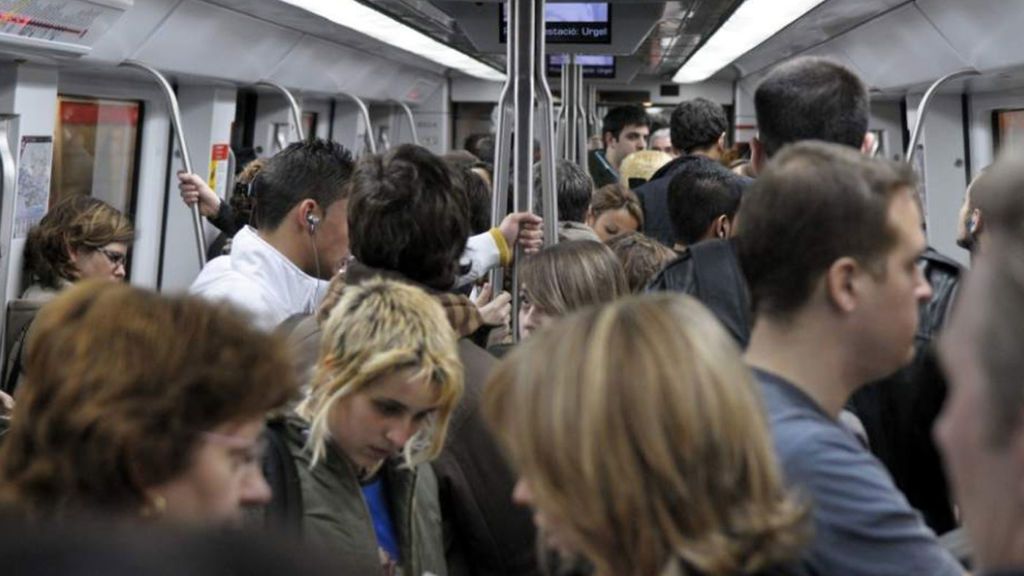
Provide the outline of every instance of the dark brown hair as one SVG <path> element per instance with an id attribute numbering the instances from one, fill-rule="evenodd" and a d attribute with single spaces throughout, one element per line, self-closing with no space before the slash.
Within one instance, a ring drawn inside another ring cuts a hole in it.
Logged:
<path id="1" fill-rule="evenodd" d="M 169 481 L 186 470 L 202 433 L 218 426 L 257 417 L 285 403 L 296 391 L 285 351 L 276 339 L 252 329 L 231 307 L 210 304 L 191 297 L 165 297 L 124 285 L 87 281 L 72 287 L 40 311 L 28 340 L 25 358 L 25 378 L 0 455 L 0 501 L 41 518 L 86 510 L 131 514 L 145 504 L 144 489 Z"/>
<path id="2" fill-rule="evenodd" d="M 851 147 L 821 142 L 802 142 L 785 148 L 758 179 L 744 198 L 738 216 L 737 242 L 739 259 L 750 288 L 753 305 L 757 313 L 782 318 L 797 310 L 808 300 L 816 280 L 839 258 L 849 256 L 872 268 L 896 242 L 897 234 L 888 223 L 888 212 L 891 200 L 899 191 L 914 190 L 915 176 L 909 165 L 866 157 Z"/>
<path id="3" fill-rule="evenodd" d="M 64 199 L 50 209 L 37 225 L 31 229 L 26 240 L 24 269 L 31 282 L 36 282 L 46 288 L 58 289 L 63 281 L 73 281 L 77 279 L 78 271 L 70 260 L 70 250 L 81 249 L 94 250 L 115 242 L 131 243 L 135 232 L 129 219 L 116 209 L 100 200 L 89 196 L 75 195 Z"/>
<path id="4" fill-rule="evenodd" d="M 644 214 L 639 200 L 635 193 L 618 183 L 613 183 L 604 186 L 594 191 L 591 198 L 590 205 L 591 214 L 595 219 L 605 212 L 611 210 L 626 209 L 629 214 L 637 221 L 638 229 L 642 230 L 644 225 Z"/>

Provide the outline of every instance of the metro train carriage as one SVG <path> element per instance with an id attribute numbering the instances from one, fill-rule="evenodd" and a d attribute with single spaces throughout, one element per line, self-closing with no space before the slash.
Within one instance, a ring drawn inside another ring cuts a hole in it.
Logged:
<path id="1" fill-rule="evenodd" d="M 512 212 L 555 211 L 555 163 L 567 159 L 590 173 L 589 153 L 604 146 L 603 120 L 609 111 L 625 105 L 643 108 L 652 124 L 668 129 L 675 106 L 701 97 L 721 106 L 728 119 L 723 144 L 733 158 L 748 158 L 759 130 L 754 101 L 756 88 L 778 65 L 804 55 L 829 58 L 857 74 L 869 88 L 871 111 L 864 153 L 913 167 L 928 245 L 952 263 L 968 268 L 971 256 L 956 239 L 966 187 L 1001 154 L 1024 145 L 1024 6 L 1020 0 L 625 0 L 566 2 L 559 0 L 21 0 L 0 2 L 0 318 L 5 357 L 26 325 L 20 297 L 30 282 L 23 272 L 28 232 L 60 201 L 81 195 L 100 199 L 128 216 L 135 228 L 129 252 L 122 256 L 127 283 L 171 296 L 187 292 L 214 251 L 220 230 L 181 198 L 179 172 L 196 173 L 221 200 L 255 191 L 234 185 L 248 162 L 271 157 L 299 141 L 317 139 L 338 143 L 359 159 L 413 142 L 439 156 L 463 149 L 467 140 L 484 133 L 494 139 L 493 157 L 489 157 L 492 226 Z M 544 218 L 544 241 L 554 243 L 559 234 L 557 218 Z M 518 340 L 520 294 L 513 288 L 512 332 Z M 327 212 L 305 215 L 311 237 Z M 643 133 L 638 147 L 651 146 Z"/>

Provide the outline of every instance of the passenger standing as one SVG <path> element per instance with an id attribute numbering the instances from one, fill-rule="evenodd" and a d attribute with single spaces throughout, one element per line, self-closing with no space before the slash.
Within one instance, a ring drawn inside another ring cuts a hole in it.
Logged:
<path id="1" fill-rule="evenodd" d="M 675 252 L 657 241 L 638 232 L 619 235 L 610 239 L 605 243 L 613 252 L 623 266 L 630 292 L 635 294 L 643 292 L 653 277 L 668 263 L 678 256 Z"/>
<path id="2" fill-rule="evenodd" d="M 568 160 L 560 159 L 556 161 L 556 197 L 558 213 L 558 230 L 559 240 L 587 240 L 600 241 L 600 239 L 586 223 L 587 213 L 594 191 L 594 182 L 581 167 Z M 534 166 L 535 191 L 541 190 L 540 164 Z M 535 198 L 535 209 L 538 214 L 544 215 L 541 196 L 537 194 Z"/>
<path id="3" fill-rule="evenodd" d="M 668 209 L 676 243 L 672 248 L 682 252 L 686 247 L 706 240 L 731 238 L 734 234 L 736 215 L 744 192 L 753 181 L 713 165 L 694 165 L 688 169 L 680 170 L 670 181 L 668 191 Z"/>
<path id="4" fill-rule="evenodd" d="M 629 189 L 620 184 L 611 184 L 594 191 L 586 215 L 586 223 L 597 235 L 600 240 L 604 242 L 618 235 L 637 231 L 642 229 L 644 225 L 644 216 L 637 198 Z"/>
<path id="5" fill-rule="evenodd" d="M 456 337 L 439 302 L 418 288 L 393 281 L 373 280 L 347 288 L 325 322 L 317 371 L 308 395 L 284 427 L 285 440 L 296 466 L 301 489 L 302 538 L 345 564 L 351 574 L 446 574 L 437 480 L 428 463 L 442 451 L 450 417 L 463 392 L 463 373 L 457 351 Z"/>
<path id="6" fill-rule="evenodd" d="M 619 106 L 611 109 L 604 117 L 602 123 L 602 149 L 591 151 L 588 156 L 589 172 L 593 180 L 594 187 L 598 188 L 620 181 L 619 168 L 622 161 L 631 153 L 647 149 L 650 121 L 644 109 L 638 106 Z"/>
<path id="7" fill-rule="evenodd" d="M 682 155 L 664 166 L 652 176 L 650 182 L 635 189 L 647 219 L 645 233 L 671 247 L 679 240 L 674 235 L 667 198 L 670 180 L 681 171 L 696 168 L 708 169 L 712 166 L 727 171 L 719 162 L 723 153 L 728 121 L 723 108 L 718 104 L 702 97 L 680 103 L 672 113 L 670 129 L 673 147 Z"/>
<path id="8" fill-rule="evenodd" d="M 231 254 L 215 258 L 202 269 L 190 288 L 191 293 L 207 299 L 228 301 L 248 313 L 255 325 L 264 330 L 272 330 L 286 319 L 296 314 L 313 312 L 327 288 L 327 282 L 343 265 L 348 254 L 347 185 L 354 167 L 351 154 L 336 143 L 316 139 L 292 144 L 269 160 L 253 181 L 255 229 L 246 225 L 234 236 Z"/>
<path id="9" fill-rule="evenodd" d="M 684 296 L 663 294 L 629 299 L 576 313 L 532 337 L 509 354 L 491 378 L 484 399 L 484 412 L 510 454 L 520 476 L 513 497 L 534 510 L 534 519 L 547 544 L 560 552 L 566 563 L 581 556 L 597 575 L 650 576 L 791 575 L 804 573 L 796 564 L 807 535 L 807 512 L 794 493 L 786 490 L 769 440 L 758 387 L 741 360 L 736 345 L 699 302 Z"/>
<path id="10" fill-rule="evenodd" d="M 515 478 L 479 416 L 479 400 L 485 381 L 494 364 L 494 358 L 471 340 L 483 325 L 483 319 L 469 298 L 444 292 L 451 287 L 459 271 L 459 257 L 469 237 L 469 208 L 465 193 L 457 188 L 449 170 L 439 158 L 420 146 L 402 145 L 385 154 L 362 159 L 352 179 L 349 220 L 354 261 L 334 281 L 322 308 L 327 313 L 349 285 L 359 285 L 379 276 L 424 286 L 440 303 L 459 339 L 458 350 L 465 374 L 465 395 L 450 419 L 448 444 L 432 465 L 438 480 L 442 515 L 445 525 L 446 554 L 449 574 L 535 574 L 534 533 L 527 514 L 513 505 L 510 495 Z M 319 341 L 319 329 L 311 318 L 296 329 L 307 336 L 294 342 L 301 350 Z"/>
<path id="11" fill-rule="evenodd" d="M 1024 368 L 1019 348 L 1024 340 L 1024 279 L 1021 273 L 1024 256 L 1024 203 L 1019 195 L 1024 182 L 1024 165 L 1017 159 L 1001 159 L 984 173 L 992 192 L 988 198 L 977 197 L 975 204 L 985 217 L 985 249 L 977 255 L 953 319 L 939 346 L 942 362 L 949 375 L 951 394 L 934 429 L 952 481 L 958 507 L 973 549 L 973 565 L 982 575 L 1024 575 L 1024 500 L 1019 488 L 1024 482 L 1022 414 L 1024 410 L 1024 389 L 1019 382 Z"/>
<path id="12" fill-rule="evenodd" d="M 92 281 L 70 288 L 40 311 L 25 352 L 25 378 L 11 422 L 0 451 L 0 503 L 14 512 L 42 522 L 84 514 L 193 524 L 216 524 L 240 520 L 243 507 L 267 502 L 271 494 L 259 467 L 260 437 L 266 412 L 280 407 L 297 392 L 282 343 L 252 329 L 233 312 L 190 297 L 168 298 L 130 287 Z"/>
<path id="13" fill-rule="evenodd" d="M 762 386 L 776 449 L 788 482 L 810 497 L 816 532 L 807 560 L 815 574 L 954 576 L 963 572 L 895 486 L 882 464 L 839 424 L 838 417 L 850 395 L 860 387 L 903 366 L 913 355 L 919 305 L 931 297 L 931 290 L 916 263 L 925 247 L 913 173 L 908 165 L 870 159 L 847 146 L 807 142 L 784 149 L 765 170 L 745 199 L 739 216 L 738 257 L 749 282 L 756 320 L 746 356 Z"/>
<path id="14" fill-rule="evenodd" d="M 544 249 L 521 264 L 519 272 L 520 288 L 519 329 L 521 338 L 526 338 L 532 333 L 556 319 L 583 307 L 608 303 L 630 293 L 622 266 L 611 250 L 601 243 L 584 240 L 562 242 Z"/>

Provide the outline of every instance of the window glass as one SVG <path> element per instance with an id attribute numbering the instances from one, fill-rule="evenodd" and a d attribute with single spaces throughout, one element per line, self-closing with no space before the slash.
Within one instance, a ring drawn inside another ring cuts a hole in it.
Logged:
<path id="1" fill-rule="evenodd" d="M 62 198 L 72 195 L 90 195 L 102 200 L 129 215 L 134 211 L 136 176 L 142 107 L 141 102 L 87 98 L 59 95 L 50 203 L 51 207 Z"/>

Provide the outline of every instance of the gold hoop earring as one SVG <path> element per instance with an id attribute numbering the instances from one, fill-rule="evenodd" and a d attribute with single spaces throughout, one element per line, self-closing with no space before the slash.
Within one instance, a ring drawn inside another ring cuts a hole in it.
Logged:
<path id="1" fill-rule="evenodd" d="M 161 495 L 157 494 L 147 498 L 147 502 L 143 506 L 140 512 L 140 516 L 144 518 L 157 518 L 162 516 L 165 514 L 167 507 L 167 500 Z"/>

